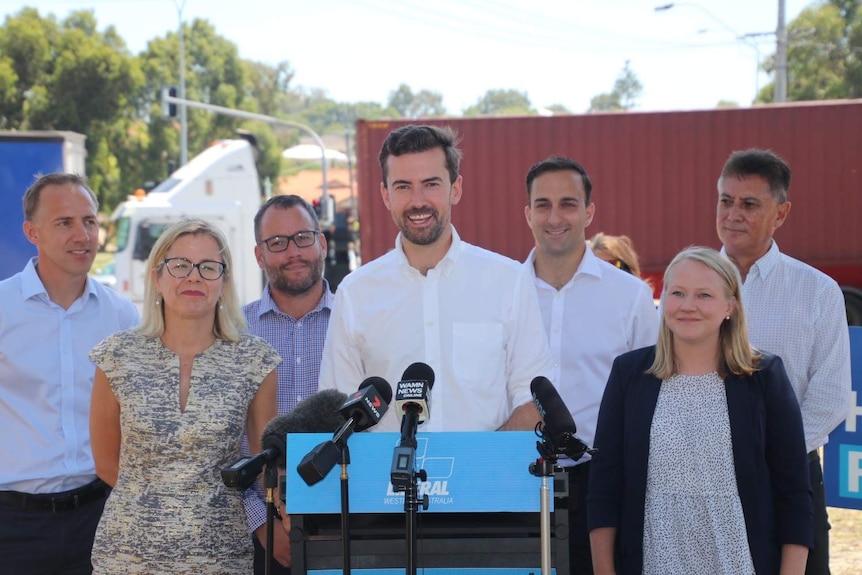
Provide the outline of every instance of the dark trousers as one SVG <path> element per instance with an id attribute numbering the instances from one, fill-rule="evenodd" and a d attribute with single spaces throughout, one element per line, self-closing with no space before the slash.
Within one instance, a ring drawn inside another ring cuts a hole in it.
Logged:
<path id="1" fill-rule="evenodd" d="M 265 566 L 265 562 L 266 552 L 256 536 L 252 534 L 252 538 L 254 546 L 254 575 L 266 575 Z M 291 569 L 283 566 L 274 559 L 272 559 L 270 569 L 270 575 L 291 575 Z"/>
<path id="2" fill-rule="evenodd" d="M 829 523 L 826 507 L 823 477 L 820 458 L 817 451 L 812 451 L 809 455 L 809 469 L 813 500 L 814 516 L 813 520 L 814 536 L 814 548 L 810 550 L 805 575 L 829 575 L 829 531 L 831 527 Z"/>
<path id="3" fill-rule="evenodd" d="M 568 509 L 570 533 L 569 531 L 570 569 L 571 575 L 593 575 L 593 569 L 589 538 L 589 532 L 587 526 L 587 516 L 586 499 L 589 482 L 590 461 L 576 466 L 569 471 L 569 498 Z"/>
<path id="4" fill-rule="evenodd" d="M 91 553 L 95 532 L 107 497 L 84 504 L 74 509 L 59 511 L 33 511 L 0 506 L 0 572 L 18 575 L 88 575 L 92 574 Z"/>

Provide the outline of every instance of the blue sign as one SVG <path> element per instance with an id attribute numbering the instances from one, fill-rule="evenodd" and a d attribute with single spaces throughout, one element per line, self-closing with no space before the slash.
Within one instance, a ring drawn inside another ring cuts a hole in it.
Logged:
<path id="1" fill-rule="evenodd" d="M 430 512 L 539 512 L 541 478 L 529 474 L 529 464 L 537 460 L 536 435 L 531 432 L 430 432 L 417 434 L 416 463 L 427 472 L 427 481 L 420 484 L 420 495 L 428 494 Z M 348 467 L 349 500 L 351 513 L 404 513 L 404 493 L 396 493 L 390 481 L 393 453 L 400 440 L 400 433 L 375 432 L 354 434 L 349 440 L 350 460 Z M 340 486 L 340 465 L 336 465 L 322 481 L 311 486 L 305 484 L 296 469 L 302 458 L 318 444 L 331 439 L 331 434 L 288 434 L 286 440 L 287 449 L 286 502 L 289 514 L 306 514 L 339 513 L 341 509 Z"/>
<path id="2" fill-rule="evenodd" d="M 852 382 L 851 407 L 847 419 L 830 434 L 829 441 L 824 448 L 824 482 L 827 506 L 854 509 L 862 509 L 862 327 L 850 327 L 850 343 Z"/>

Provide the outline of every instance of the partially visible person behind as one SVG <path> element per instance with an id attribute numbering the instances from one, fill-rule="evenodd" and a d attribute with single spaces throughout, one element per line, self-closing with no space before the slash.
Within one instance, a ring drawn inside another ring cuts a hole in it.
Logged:
<path id="1" fill-rule="evenodd" d="M 109 488 L 97 477 L 90 445 L 89 415 L 94 366 L 87 354 L 91 347 L 112 333 L 138 325 L 139 315 L 133 303 L 87 276 L 98 250 L 97 200 L 82 175 L 55 173 L 38 177 L 23 196 L 24 221 L 23 234 L 37 247 L 37 255 L 18 273 L 0 282 L 0 507 L 0 555 L 3 572 L 25 575 L 47 573 L 77 575 L 91 573 L 90 553 L 94 535 Z"/>
<path id="2" fill-rule="evenodd" d="M 252 546 L 247 533 L 240 495 L 223 486 L 219 471 L 237 459 L 244 429 L 248 434 L 253 452 L 258 452 L 263 428 L 275 415 L 277 352 L 262 340 L 247 333 L 235 286 L 231 256 L 223 233 L 203 220 L 182 220 L 166 230 L 154 245 L 147 264 L 143 321 L 139 329 L 117 333 L 96 346 L 90 354 L 97 368 L 92 396 L 91 429 L 96 467 L 99 477 L 114 488 L 96 533 L 93 551 L 94 574 L 138 573 L 205 574 L 233 575 L 252 571 Z"/>
<path id="3" fill-rule="evenodd" d="M 834 280 L 820 271 L 781 252 L 773 236 L 789 215 L 791 204 L 787 197 L 791 179 L 791 169 L 782 158 L 768 150 L 751 149 L 732 153 L 724 165 L 718 182 L 717 233 L 723 245 L 722 250 L 736 266 L 741 278 L 751 341 L 757 348 L 779 355 L 783 359 L 801 409 L 809 458 L 809 474 L 814 495 L 815 524 L 815 544 L 808 561 L 806 575 L 829 575 L 829 527 L 819 450 L 828 440 L 828 434 L 846 418 L 851 404 L 851 379 L 848 325 L 842 291 Z"/>
<path id="4" fill-rule="evenodd" d="M 622 235 L 615 236 L 599 232 L 589 239 L 589 244 L 594 254 L 601 259 L 630 274 L 644 281 L 651 286 L 650 281 L 642 276 L 639 260 L 632 241 L 628 236 Z"/>
<path id="5" fill-rule="evenodd" d="M 268 200 L 255 215 L 255 256 L 268 281 L 261 298 L 245 306 L 243 310 L 251 333 L 262 338 L 275 348 L 283 359 L 276 369 L 278 381 L 277 400 L 277 415 L 291 411 L 301 400 L 317 392 L 321 358 L 334 297 L 323 274 L 327 250 L 326 240 L 321 232 L 315 211 L 305 200 L 295 195 L 277 195 Z M 248 523 L 255 545 L 254 573 L 263 575 L 265 570 L 266 512 L 263 490 L 256 485 L 242 494 Z M 283 528 L 284 522 L 276 522 L 273 557 L 276 561 L 271 564 L 271 575 L 290 573 L 291 549 L 287 531 Z M 249 454 L 247 438 L 244 437 L 242 456 Z"/>
<path id="6" fill-rule="evenodd" d="M 625 354 L 615 360 L 599 412 L 587 512 L 596 575 L 745 575 L 759 574 L 802 575 L 813 539 L 811 494 L 801 413 L 780 357 L 755 350 L 749 343 L 738 278 L 731 262 L 711 248 L 691 247 L 678 254 L 666 270 L 663 283 L 661 324 L 657 345 Z"/>
<path id="7" fill-rule="evenodd" d="M 529 388 L 535 376 L 550 376 L 551 362 L 534 290 L 528 276 L 517 262 L 462 241 L 451 222 L 451 209 L 461 201 L 463 179 L 459 172 L 461 155 L 454 133 L 448 128 L 425 125 L 408 125 L 391 132 L 381 147 L 379 158 L 382 175 L 380 195 L 400 232 L 395 239 L 395 249 L 349 274 L 339 286 L 322 358 L 320 388 L 352 393 L 367 376 L 380 376 L 396 386 L 406 368 L 415 362 L 425 362 L 435 373 L 430 419 L 421 428 L 426 431 L 533 430 L 540 419 Z M 391 408 L 372 430 L 393 431 L 400 429 L 397 410 Z"/>
<path id="8" fill-rule="evenodd" d="M 644 283 L 597 258 L 586 241 L 585 229 L 591 224 L 596 208 L 591 180 L 583 166 L 569 158 L 551 157 L 532 165 L 526 176 L 527 205 L 524 216 L 534 235 L 535 245 L 524 265 L 535 287 L 554 365 L 551 381 L 556 385 L 576 424 L 579 437 L 589 445 L 593 442 L 599 407 L 613 360 L 620 354 L 653 344 L 658 334 L 658 318 L 649 288 Z M 589 485 L 590 455 L 583 455 L 569 471 L 569 538 L 571 574 L 588 575 L 593 572 L 586 517 L 586 496 Z"/>

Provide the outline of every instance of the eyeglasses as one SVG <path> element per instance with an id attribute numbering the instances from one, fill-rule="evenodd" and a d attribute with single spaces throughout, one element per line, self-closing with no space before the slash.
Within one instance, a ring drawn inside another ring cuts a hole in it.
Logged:
<path id="1" fill-rule="evenodd" d="M 202 279 L 212 281 L 219 279 L 224 273 L 226 269 L 226 265 L 221 262 L 210 260 L 205 260 L 197 263 L 196 264 L 185 258 L 178 257 L 165 259 L 163 263 L 169 274 L 174 278 L 183 279 L 189 277 L 195 267 Z"/>
<path id="2" fill-rule="evenodd" d="M 270 252 L 275 253 L 281 252 L 287 250 L 292 239 L 298 248 L 304 248 L 312 246 L 315 242 L 319 231 L 300 231 L 295 234 L 286 236 L 273 236 L 267 239 L 261 240 L 258 244 L 265 244 Z"/>

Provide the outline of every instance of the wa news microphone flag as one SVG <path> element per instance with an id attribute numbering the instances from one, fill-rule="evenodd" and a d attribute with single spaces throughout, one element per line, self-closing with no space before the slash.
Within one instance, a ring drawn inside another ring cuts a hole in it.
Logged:
<path id="1" fill-rule="evenodd" d="M 415 409 L 418 415 L 418 423 L 426 422 L 430 417 L 431 393 L 435 378 L 434 370 L 425 363 L 416 362 L 407 367 L 396 387 L 396 408 L 399 418 L 403 418 L 404 413 L 409 409 Z"/>

